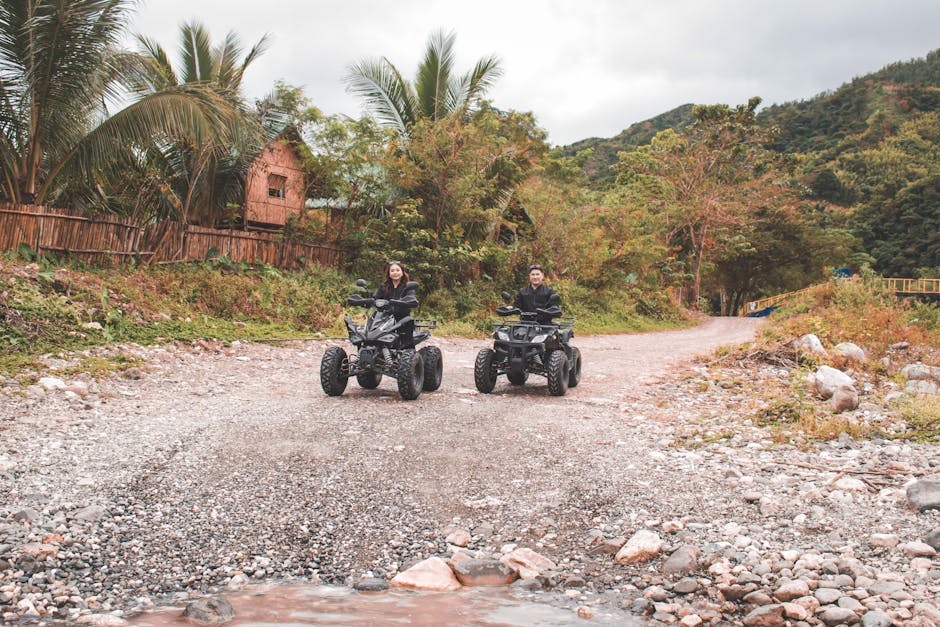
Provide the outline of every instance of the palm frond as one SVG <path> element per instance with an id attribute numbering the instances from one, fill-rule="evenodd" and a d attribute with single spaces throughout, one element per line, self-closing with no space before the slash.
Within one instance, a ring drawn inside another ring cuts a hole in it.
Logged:
<path id="1" fill-rule="evenodd" d="M 448 95 L 451 102 L 451 111 L 455 111 L 468 108 L 490 88 L 503 73 L 499 59 L 493 55 L 479 60 L 472 71 L 461 77 L 459 81 L 454 82 L 455 89 Z"/>
<path id="2" fill-rule="evenodd" d="M 399 134 L 407 135 L 408 128 L 415 120 L 414 112 L 416 107 L 410 86 L 402 77 L 395 66 L 384 58 L 379 61 L 365 60 L 350 67 L 345 80 L 349 92 L 364 99 L 366 105 L 380 122 L 394 127 Z"/>
<path id="3" fill-rule="evenodd" d="M 209 33 L 205 26 L 197 22 L 189 22 L 180 26 L 180 52 L 182 63 L 182 78 L 184 83 L 191 83 L 208 82 L 214 79 L 212 72 L 213 67 L 211 46 Z"/>
<path id="4" fill-rule="evenodd" d="M 455 58 L 454 49 L 456 34 L 452 32 L 437 31 L 429 37 L 423 61 L 419 66 L 415 82 L 415 90 L 421 111 L 424 116 L 436 120 L 447 116 L 451 112 L 447 107 L 448 95 Z"/>
<path id="5" fill-rule="evenodd" d="M 243 59 L 240 67 L 234 70 L 232 77 L 229 83 L 230 87 L 239 88 L 245 72 L 251 63 L 264 53 L 269 48 L 271 40 L 269 34 L 265 34 L 249 51 Z"/>

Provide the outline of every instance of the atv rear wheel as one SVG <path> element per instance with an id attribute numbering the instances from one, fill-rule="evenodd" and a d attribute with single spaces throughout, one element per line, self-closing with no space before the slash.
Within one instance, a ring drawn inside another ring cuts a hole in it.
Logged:
<path id="1" fill-rule="evenodd" d="M 495 352 L 491 349 L 487 348 L 480 350 L 475 360 L 474 369 L 474 378 L 477 389 L 482 393 L 489 393 L 494 389 L 497 379 L 497 375 L 494 366 Z"/>
<path id="2" fill-rule="evenodd" d="M 330 396 L 337 396 L 341 395 L 347 386 L 348 378 L 348 357 L 345 351 L 339 347 L 331 347 L 326 350 L 323 356 L 321 363 L 320 374 L 321 385 L 325 393 Z"/>
<path id="3" fill-rule="evenodd" d="M 517 386 L 521 386 L 525 384 L 530 374 L 526 371 L 521 372 L 511 372 L 507 373 L 507 378 L 511 384 Z"/>
<path id="4" fill-rule="evenodd" d="M 569 361 L 566 353 L 562 350 L 555 350 L 551 352 L 548 362 L 547 373 L 547 379 L 549 391 L 552 396 L 564 396 L 567 390 L 570 373 Z"/>
<path id="5" fill-rule="evenodd" d="M 440 386 L 442 382 L 443 368 L 443 359 L 441 350 L 435 346 L 426 346 L 419 351 L 423 359 L 424 365 L 424 375 L 423 390 L 428 392 L 437 390 Z"/>
<path id="6" fill-rule="evenodd" d="M 415 400 L 421 393 L 424 382 L 425 371 L 423 357 L 413 349 L 407 349 L 400 352 L 398 364 L 398 387 L 401 397 L 405 400 Z"/>
<path id="7" fill-rule="evenodd" d="M 377 388 L 381 381 L 383 376 L 381 372 L 373 372 L 362 372 L 356 375 L 359 386 L 365 389 L 373 389 Z"/>
<path id="8" fill-rule="evenodd" d="M 582 363 L 580 350 L 575 347 L 571 347 L 571 355 L 569 371 L 568 386 L 570 388 L 575 388 L 579 384 L 581 377 L 581 371 Z"/>

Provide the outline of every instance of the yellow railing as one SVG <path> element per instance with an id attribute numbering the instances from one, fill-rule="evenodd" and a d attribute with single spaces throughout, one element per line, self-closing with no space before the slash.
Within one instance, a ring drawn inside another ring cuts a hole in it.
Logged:
<path id="1" fill-rule="evenodd" d="M 838 280 L 863 282 L 873 289 L 878 289 L 899 294 L 933 294 L 940 295 L 940 278 L 870 278 L 852 277 Z M 739 311 L 739 316 L 746 316 L 776 305 L 792 297 L 817 288 L 820 285 L 815 285 L 795 291 L 781 294 L 746 303 Z"/>

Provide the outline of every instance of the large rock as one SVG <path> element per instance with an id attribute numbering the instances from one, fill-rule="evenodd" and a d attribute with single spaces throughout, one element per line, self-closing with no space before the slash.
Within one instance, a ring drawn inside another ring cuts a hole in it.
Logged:
<path id="1" fill-rule="evenodd" d="M 774 595 L 780 602 L 787 602 L 809 595 L 810 591 L 807 582 L 800 580 L 785 581 L 775 590 Z"/>
<path id="2" fill-rule="evenodd" d="M 863 363 L 867 361 L 867 357 L 863 349 L 851 342 L 846 342 L 836 345 L 832 350 L 833 354 L 843 357 L 848 360 Z"/>
<path id="3" fill-rule="evenodd" d="M 848 375 L 840 370 L 824 365 L 817 370 L 814 376 L 816 393 L 824 400 L 831 398 L 836 391 L 841 388 L 850 388 L 854 390 L 854 380 Z"/>
<path id="4" fill-rule="evenodd" d="M 501 557 L 500 561 L 517 570 L 521 579 L 534 579 L 544 572 L 554 569 L 556 566 L 553 561 L 528 548 L 518 548 Z"/>
<path id="5" fill-rule="evenodd" d="M 924 542 L 928 545 L 932 547 L 936 550 L 940 551 L 940 527 L 930 533 L 925 537 Z"/>
<path id="6" fill-rule="evenodd" d="M 649 561 L 658 555 L 662 548 L 662 541 L 656 533 L 648 530 L 640 530 L 622 547 L 615 557 L 615 562 L 625 564 Z"/>
<path id="7" fill-rule="evenodd" d="M 781 604 L 772 604 L 759 607 L 747 614 L 744 618 L 744 625 L 748 627 L 783 627 L 787 622 L 784 616 L 785 607 Z"/>
<path id="8" fill-rule="evenodd" d="M 700 553 L 698 549 L 692 546 L 685 545 L 673 552 L 663 565 L 662 570 L 668 574 L 683 574 L 691 572 L 698 568 L 698 558 Z"/>
<path id="9" fill-rule="evenodd" d="M 518 579 L 518 571 L 502 561 L 491 559 L 465 559 L 455 563 L 452 569 L 458 581 L 465 586 L 490 586 L 507 585 Z"/>
<path id="10" fill-rule="evenodd" d="M 930 509 L 940 509 L 940 478 L 930 478 L 916 481 L 907 488 L 906 493 L 907 498 L 911 505 L 921 512 Z"/>
<path id="11" fill-rule="evenodd" d="M 864 614 L 861 619 L 861 623 L 863 627 L 891 627 L 893 624 L 892 618 L 885 612 L 877 610 L 871 610 Z"/>
<path id="12" fill-rule="evenodd" d="M 935 395 L 940 394 L 940 385 L 931 380 L 910 380 L 905 384 L 904 392 L 911 395 Z"/>
<path id="13" fill-rule="evenodd" d="M 933 367 L 918 363 L 905 365 L 901 370 L 901 375 L 910 380 L 940 380 L 940 368 Z"/>
<path id="14" fill-rule="evenodd" d="M 827 352 L 818 337 L 814 334 L 806 334 L 794 342 L 795 347 L 804 351 L 821 355 L 827 355 Z"/>
<path id="15" fill-rule="evenodd" d="M 854 387 L 839 387 L 834 392 L 829 399 L 829 403 L 831 411 L 836 414 L 848 411 L 852 411 L 858 408 L 860 401 L 859 395 Z"/>
<path id="16" fill-rule="evenodd" d="M 396 575 L 389 584 L 393 587 L 440 592 L 459 590 L 462 586 L 451 569 L 442 558 L 431 557 Z"/>
<path id="17" fill-rule="evenodd" d="M 853 610 L 839 607 L 827 607 L 819 612 L 815 617 L 822 621 L 828 626 L 833 627 L 839 625 L 850 625 L 859 623 L 859 616 Z"/>
<path id="18" fill-rule="evenodd" d="M 182 617 L 195 622 L 207 624 L 217 624 L 229 622 L 235 617 L 235 612 L 228 600 L 220 597 L 197 600 L 187 605 L 182 613 Z"/>

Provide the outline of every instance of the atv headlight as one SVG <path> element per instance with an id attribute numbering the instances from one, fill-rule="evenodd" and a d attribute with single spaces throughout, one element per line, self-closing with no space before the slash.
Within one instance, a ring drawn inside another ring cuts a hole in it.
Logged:
<path id="1" fill-rule="evenodd" d="M 506 331 L 502 330 L 497 330 L 496 333 L 496 337 L 497 339 L 502 341 L 509 342 L 510 340 L 509 334 Z"/>
<path id="2" fill-rule="evenodd" d="M 545 342 L 548 337 L 548 334 L 539 334 L 535 336 L 530 340 L 533 343 L 540 343 Z"/>

